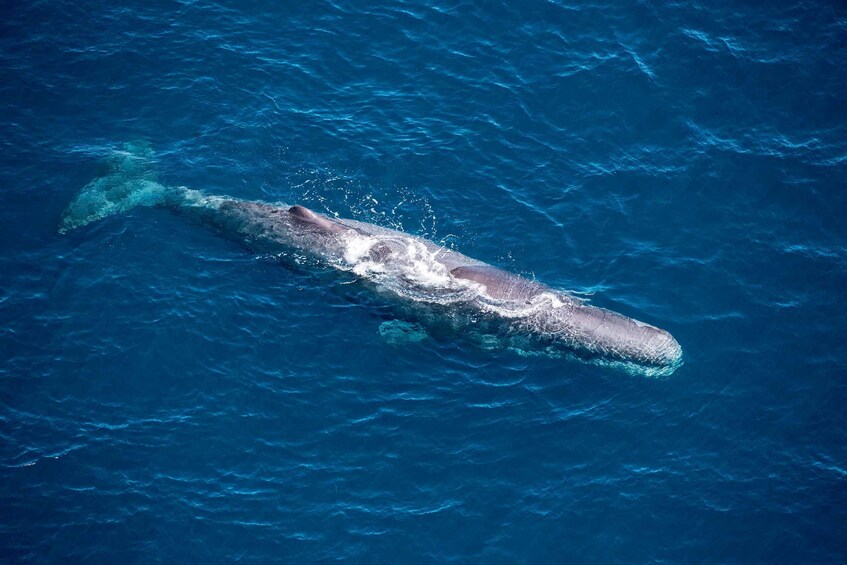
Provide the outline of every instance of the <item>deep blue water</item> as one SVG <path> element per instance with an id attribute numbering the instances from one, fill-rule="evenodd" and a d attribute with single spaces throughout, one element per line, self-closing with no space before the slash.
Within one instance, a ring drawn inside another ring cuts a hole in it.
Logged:
<path id="1" fill-rule="evenodd" d="M 844 562 L 847 558 L 847 189 L 847 9 L 835 2 L 509 2 L 198 2 L 3 2 L 0 23 L 0 560 L 43 562 L 259 562 L 351 559 L 378 562 Z M 393 313 L 329 272 L 286 268 L 165 211 L 141 208 L 61 236 L 55 230 L 63 208 L 123 142 L 142 139 L 154 146 L 163 180 L 225 196 L 293 203 L 406 230 L 557 287 L 588 294 L 594 303 L 666 328 L 682 343 L 686 363 L 669 378 L 649 379 L 574 361 L 473 348 L 446 338 L 394 344 L 378 331 Z"/>

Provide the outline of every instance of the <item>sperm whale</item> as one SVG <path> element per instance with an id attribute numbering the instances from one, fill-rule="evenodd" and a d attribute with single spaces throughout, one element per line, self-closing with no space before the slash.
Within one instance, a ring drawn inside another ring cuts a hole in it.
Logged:
<path id="1" fill-rule="evenodd" d="M 107 217 L 145 206 L 162 207 L 197 220 L 253 250 L 275 253 L 293 250 L 313 257 L 323 263 L 352 273 L 371 284 L 398 297 L 469 313 L 466 319 L 498 319 L 502 331 L 533 337 L 573 353 L 576 357 L 643 369 L 644 374 L 668 375 L 682 363 L 682 347 L 667 331 L 596 306 L 571 294 L 506 271 L 420 237 L 370 223 L 324 215 L 300 205 L 282 205 L 206 194 L 194 189 L 160 184 L 153 169 L 154 155 L 147 144 L 127 144 L 113 156 L 109 173 L 88 183 L 71 201 L 60 219 L 59 230 L 62 234 Z"/>

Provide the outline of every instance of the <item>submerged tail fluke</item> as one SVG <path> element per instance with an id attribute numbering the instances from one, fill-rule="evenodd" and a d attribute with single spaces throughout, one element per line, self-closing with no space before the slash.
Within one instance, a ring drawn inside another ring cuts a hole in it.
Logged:
<path id="1" fill-rule="evenodd" d="M 123 213 L 137 206 L 154 206 L 164 203 L 168 189 L 158 181 L 155 166 L 154 155 L 150 145 L 142 142 L 124 143 L 120 150 L 116 150 L 109 163 L 109 171 L 105 176 L 95 179 L 85 186 L 74 198 L 63 213 L 59 227 L 59 233 L 65 233 L 111 215 Z"/>

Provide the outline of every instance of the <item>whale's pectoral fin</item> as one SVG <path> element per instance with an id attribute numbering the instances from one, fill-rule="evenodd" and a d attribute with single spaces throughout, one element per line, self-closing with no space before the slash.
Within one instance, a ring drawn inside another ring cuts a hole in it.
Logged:
<path id="1" fill-rule="evenodd" d="M 316 213 L 309 209 L 299 205 L 295 205 L 288 210 L 292 217 L 300 222 L 317 230 L 328 233 L 341 233 L 349 230 L 342 225 L 333 221 L 326 217 Z"/>
<path id="2" fill-rule="evenodd" d="M 379 333 L 384 341 L 392 345 L 399 345 L 420 342 L 427 338 L 427 333 L 421 325 L 400 320 L 391 320 L 382 323 L 379 327 Z"/>
<path id="3" fill-rule="evenodd" d="M 488 295 L 492 298 L 500 300 L 527 300 L 547 290 L 543 285 L 509 273 L 488 265 L 473 265 L 457 267 L 451 270 L 451 274 L 456 278 L 472 281 L 484 286 Z"/>

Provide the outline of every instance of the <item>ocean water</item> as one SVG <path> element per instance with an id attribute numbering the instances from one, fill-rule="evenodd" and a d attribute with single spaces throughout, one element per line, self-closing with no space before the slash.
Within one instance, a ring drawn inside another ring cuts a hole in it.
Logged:
<path id="1" fill-rule="evenodd" d="M 3 2 L 0 12 L 0 557 L 1 562 L 185 563 L 344 560 L 367 562 L 844 562 L 847 558 L 847 184 L 847 9 L 839 2 L 401 2 L 212 2 Z M 684 348 L 684 364 L 670 377 L 647 378 L 577 361 L 476 347 L 425 333 L 331 268 L 289 268 L 163 210 L 139 208 L 66 234 L 56 232 L 63 208 L 126 142 L 149 142 L 163 182 L 245 199 L 304 204 L 318 211 L 405 230 L 671 331 Z"/>

